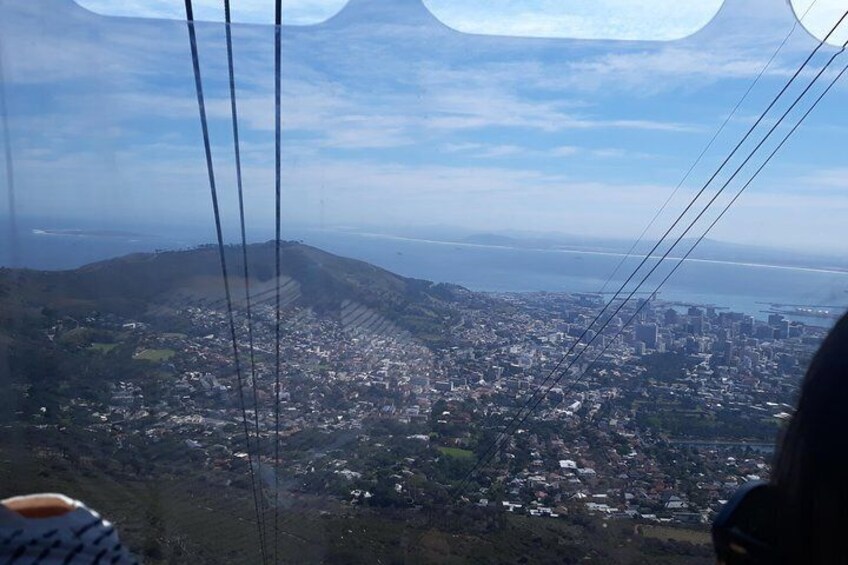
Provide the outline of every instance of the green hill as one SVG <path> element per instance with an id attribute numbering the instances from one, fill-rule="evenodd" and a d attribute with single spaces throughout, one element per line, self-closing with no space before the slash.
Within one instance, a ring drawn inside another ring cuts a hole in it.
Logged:
<path id="1" fill-rule="evenodd" d="M 194 303 L 215 307 L 224 307 L 224 291 L 217 247 L 204 246 L 193 250 L 131 255 L 92 264 L 70 271 L 0 270 L 0 301 L 9 316 L 19 317 L 22 312 L 47 308 L 63 315 L 85 315 L 93 310 L 142 319 L 166 312 L 171 308 Z M 452 314 L 451 304 L 474 295 L 461 287 L 402 277 L 368 263 L 337 256 L 300 243 L 284 242 L 281 249 L 281 286 L 284 305 L 308 306 L 323 315 L 341 316 L 343 308 L 352 304 L 375 313 L 428 342 L 437 342 L 442 328 L 451 322 Z M 248 246 L 251 294 L 255 303 L 275 303 L 275 247 L 273 242 Z M 244 294 L 242 248 L 233 246 L 225 251 L 236 308 L 242 305 Z"/>

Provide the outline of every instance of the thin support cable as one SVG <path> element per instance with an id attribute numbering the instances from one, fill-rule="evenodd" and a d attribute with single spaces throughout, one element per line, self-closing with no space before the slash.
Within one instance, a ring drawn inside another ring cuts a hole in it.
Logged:
<path id="1" fill-rule="evenodd" d="M 613 271 L 606 280 L 598 294 L 603 294 L 624 264 L 634 253 L 639 244 L 643 241 L 647 233 L 653 226 L 688 179 L 694 170 L 712 146 L 764 75 L 796 30 L 799 23 L 803 21 L 818 0 L 814 0 L 799 19 L 795 19 L 789 31 L 742 96 L 689 168 L 685 174 L 625 254 L 618 262 Z"/>
<path id="2" fill-rule="evenodd" d="M 261 521 L 259 500 L 256 485 L 256 479 L 250 454 L 250 436 L 247 418 L 242 374 L 232 304 L 221 223 L 208 126 L 204 100 L 192 4 L 192 0 L 185 0 L 185 5 L 196 91 L 211 197 L 215 222 L 218 250 L 227 305 L 229 327 L 236 373 L 243 428 L 248 456 L 248 464 L 256 514 L 257 530 L 260 537 L 260 546 L 263 562 L 265 562 L 264 549 L 261 544 Z"/>
<path id="3" fill-rule="evenodd" d="M 644 257 L 636 268 L 619 288 L 614 295 L 559 360 L 540 385 L 541 389 L 559 371 L 565 360 L 623 292 L 627 286 L 693 206 L 731 159 L 750 136 L 797 78 L 813 57 L 848 16 L 847 10 L 826 36 L 822 39 L 756 121 L 715 172 L 694 197 L 660 239 Z M 503 439 L 512 433 L 508 431 L 535 399 L 535 393 L 529 395 L 523 406 L 516 412 L 505 428 L 491 444 L 460 483 L 460 487 L 464 487 L 474 472 L 489 460 Z M 782 117 L 781 122 L 824 71 L 843 50 L 837 52 L 807 87 L 804 92 L 793 104 L 789 111 Z M 635 293 L 647 278 L 646 276 L 602 326 L 605 328 L 616 314 Z M 535 403 L 528 413 L 532 412 L 562 377 L 562 374 Z M 596 334 L 562 373 L 566 373 L 598 335 Z M 676 241 L 648 274 L 649 277 L 677 244 Z M 754 150 L 755 153 L 779 124 L 779 121 Z M 730 179 L 731 181 L 753 155 L 752 153 Z M 695 222 L 707 211 L 705 207 L 695 220 Z M 717 193 L 706 207 L 709 207 L 718 195 Z M 519 421 L 519 426 L 526 420 L 526 416 Z M 718 194 L 727 187 L 728 181 Z M 683 235 L 691 228 L 691 223 Z"/>
<path id="4" fill-rule="evenodd" d="M 694 226 L 709 209 L 730 183 L 747 164 L 804 96 L 833 61 L 838 56 L 845 50 L 844 45 L 819 72 L 813 80 L 779 120 L 773 126 L 752 152 L 702 210 L 654 266 L 642 279 L 633 291 L 625 298 L 612 315 L 601 327 L 592 339 L 587 342 L 584 347 L 546 391 L 542 396 L 537 399 L 519 422 L 517 426 L 521 426 L 541 402 L 577 362 L 582 355 L 603 332 L 612 320 L 658 268 L 663 261 L 667 259 L 672 250 L 677 246 Z"/>
<path id="5" fill-rule="evenodd" d="M 848 43 L 847 41 L 838 52 L 834 54 L 828 62 L 816 75 L 810 83 L 775 124 L 728 180 L 712 198 L 685 230 L 677 238 L 671 246 L 621 303 L 596 333 L 583 347 L 542 395 L 538 397 L 520 419 L 514 429 L 520 428 L 533 412 L 577 362 L 592 344 L 602 333 L 611 322 L 657 269 L 713 204 L 717 199 L 780 125 L 783 121 L 838 56 L 843 53 Z M 512 434 L 508 432 L 507 437 Z"/>
<path id="6" fill-rule="evenodd" d="M 655 296 L 697 247 L 706 237 L 718 223 L 788 141 L 800 126 L 848 70 L 847 64 L 836 76 L 789 132 L 759 167 L 752 176 L 737 192 L 718 215 L 691 246 L 683 256 L 657 286 L 650 295 Z M 563 393 L 552 409 L 556 408 L 574 389 L 595 365 L 629 325 L 633 322 L 642 310 L 650 301 L 641 301 L 636 310 L 592 361 L 571 384 Z"/>
<path id="7" fill-rule="evenodd" d="M 264 502 L 263 490 L 262 465 L 261 459 L 262 455 L 258 412 L 259 408 L 257 389 L 257 378 L 253 329 L 252 308 L 250 292 L 250 280 L 247 247 L 244 206 L 243 181 L 241 164 L 240 145 L 232 40 L 230 0 L 224 0 L 226 41 L 234 150 L 239 208 L 245 301 L 249 353 L 254 411 L 254 424 L 258 494 L 259 501 Z M 265 526 L 264 511 L 260 511 L 260 542 L 262 550 L 263 560 L 267 554 L 267 549 L 265 537 Z"/>
<path id="8" fill-rule="evenodd" d="M 716 193 L 691 223 L 676 239 L 672 245 L 623 301 L 592 338 L 585 344 L 583 348 L 542 396 L 537 399 L 517 425 L 522 425 L 541 402 L 560 381 L 588 348 L 603 332 L 612 320 L 658 268 L 662 263 L 710 208 L 722 193 L 743 169 L 819 79 L 830 66 L 836 58 L 842 54 L 848 46 L 848 40 L 838 52 L 834 54 L 780 118 L 773 126 L 733 174 Z M 799 122 L 792 131 L 798 128 Z M 765 168 L 764 163 L 760 169 Z M 650 296 L 654 296 L 656 290 Z M 809 114 L 805 114 L 803 119 Z"/>
<path id="9" fill-rule="evenodd" d="M 278 564 L 279 504 L 280 429 L 280 407 L 281 351 L 280 347 L 281 335 L 281 298 L 280 289 L 281 267 L 281 110 L 281 62 L 282 0 L 275 0 L 275 40 L 274 44 L 275 54 L 275 279 L 276 283 L 275 294 L 275 374 L 274 417 L 275 424 L 274 443 L 274 562 Z"/>

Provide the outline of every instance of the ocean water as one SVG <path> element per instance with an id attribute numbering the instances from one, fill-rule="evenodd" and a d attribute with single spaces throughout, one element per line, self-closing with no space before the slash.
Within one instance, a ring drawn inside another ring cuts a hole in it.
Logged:
<path id="1" fill-rule="evenodd" d="M 620 267 L 616 276 L 608 280 L 623 258 L 618 254 L 553 250 L 534 250 L 405 239 L 376 235 L 315 233 L 303 238 L 304 242 L 341 255 L 359 258 L 403 275 L 437 281 L 455 283 L 474 290 L 506 292 L 520 291 L 581 292 L 616 291 L 639 264 L 641 257 L 629 257 Z M 848 273 L 821 269 L 806 269 L 731 262 L 687 260 L 657 295 L 660 299 L 688 304 L 712 305 L 763 317 L 770 304 L 809 306 L 828 306 L 836 312 L 848 309 Z M 673 266 L 672 261 L 662 263 L 639 289 L 651 294 Z M 626 288 L 626 292 L 634 288 L 658 261 L 651 259 Z M 803 321 L 820 325 L 830 325 L 826 320 L 804 317 Z"/>
<path id="2" fill-rule="evenodd" d="M 404 276 L 457 284 L 479 291 L 512 292 L 538 291 L 561 292 L 614 292 L 639 263 L 642 257 L 629 257 L 610 281 L 610 276 L 622 259 L 620 254 L 577 251 L 529 249 L 404 238 L 378 234 L 314 230 L 302 230 L 288 236 L 333 253 L 369 262 Z M 656 297 L 663 300 L 689 304 L 710 305 L 748 313 L 763 318 L 770 304 L 829 307 L 834 313 L 848 308 L 848 273 L 818 268 L 802 268 L 735 262 L 689 260 L 683 264 Z M 26 226 L 20 230 L 18 244 L 20 266 L 39 269 L 65 269 L 134 252 L 186 248 L 214 240 L 211 231 L 186 228 L 180 230 L 168 229 L 168 235 L 150 235 L 162 232 L 151 230 L 101 233 L 70 231 L 68 226 L 46 228 Z M 668 260 L 643 284 L 642 292 L 651 293 L 674 264 Z M 626 289 L 631 290 L 658 261 L 652 258 Z M 0 264 L 10 265 L 10 250 L 8 242 L 0 245 Z M 808 323 L 827 326 L 832 322 L 825 319 L 795 317 Z M 266 239 L 255 233 L 253 240 L 260 241 Z"/>

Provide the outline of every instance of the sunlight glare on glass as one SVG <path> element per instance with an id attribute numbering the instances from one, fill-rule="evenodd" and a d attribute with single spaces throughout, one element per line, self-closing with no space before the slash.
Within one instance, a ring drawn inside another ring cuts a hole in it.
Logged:
<path id="1" fill-rule="evenodd" d="M 170 19 L 185 19 L 184 2 L 171 0 L 75 0 L 79 5 L 100 15 L 113 16 Z M 283 23 L 289 25 L 310 25 L 320 23 L 337 14 L 346 4 L 348 0 L 284 0 L 283 5 Z M 232 22 L 248 24 L 274 24 L 274 2 L 267 0 L 238 0 L 231 2 Z M 203 21 L 224 21 L 223 0 L 194 0 L 195 19 Z"/>
<path id="2" fill-rule="evenodd" d="M 848 0 L 791 0 L 791 4 L 797 16 L 801 17 L 809 10 L 808 14 L 804 17 L 802 23 L 809 33 L 820 40 L 824 39 L 848 9 Z M 829 44 L 841 46 L 848 40 L 848 17 L 842 23 L 827 40 Z"/>
<path id="3" fill-rule="evenodd" d="M 496 35 L 590 39 L 633 40 L 675 40 L 691 35 L 705 26 L 717 14 L 724 0 L 706 0 L 681 2 L 677 0 L 599 0 L 585 1 L 569 0 L 422 0 L 432 13 L 445 24 L 461 32 Z"/>

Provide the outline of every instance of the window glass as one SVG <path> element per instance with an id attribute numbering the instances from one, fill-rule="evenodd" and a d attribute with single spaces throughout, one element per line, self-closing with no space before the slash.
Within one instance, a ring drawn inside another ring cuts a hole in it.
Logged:
<path id="1" fill-rule="evenodd" d="M 834 46 L 822 46 L 766 116 L 761 115 L 818 45 L 783 0 L 731 0 L 702 9 L 643 2 L 644 11 L 663 11 L 660 41 L 613 41 L 636 38 L 635 20 L 581 36 L 576 27 L 562 37 L 518 37 L 520 29 L 462 34 L 429 1 L 355 0 L 322 24 L 281 27 L 280 276 L 276 277 L 275 37 L 266 16 L 230 26 L 239 142 L 235 145 L 227 43 L 218 3 L 197 3 L 196 43 L 223 244 L 219 248 L 187 25 L 176 1 L 162 14 L 144 3 L 126 4 L 128 18 L 98 15 L 70 1 L 2 0 L 0 13 L 0 498 L 28 492 L 61 492 L 88 503 L 116 524 L 122 541 L 148 563 L 260 563 L 263 546 L 286 562 L 555 562 L 590 558 L 600 563 L 713 562 L 708 523 L 740 483 L 769 476 L 775 441 L 790 412 L 807 365 L 830 325 L 848 306 L 848 269 L 845 81 L 836 83 L 795 132 L 792 128 L 848 61 Z M 782 122 L 781 117 L 821 69 L 821 77 Z M 522 419 L 512 417 L 539 393 L 539 403 Z M 637 17 L 623 2 L 600 4 Z M 767 166 L 765 158 L 792 134 Z M 241 200 L 235 148 L 240 151 Z"/>
<path id="2" fill-rule="evenodd" d="M 639 2 L 623 0 L 600 0 L 589 2 L 580 1 L 544 0 L 519 1 L 515 0 L 423 0 L 432 13 L 448 26 L 463 32 L 509 36 L 625 40 L 671 40 L 683 38 L 698 31 L 716 15 L 724 0 L 713 0 L 694 2 L 683 2 L 672 0 L 650 0 Z"/>
<path id="3" fill-rule="evenodd" d="M 106 0 L 75 0 L 79 5 L 98 14 L 112 16 L 175 19 L 181 20 L 185 18 L 183 3 L 179 1 L 163 0 L 122 1 Z M 348 0 L 285 0 L 283 10 L 283 22 L 287 25 L 311 25 L 323 22 L 335 15 L 343 8 Z M 274 24 L 274 3 L 263 0 L 245 0 L 231 2 L 232 21 L 238 23 L 265 24 Z M 194 2 L 195 18 L 200 21 L 224 21 L 223 0 L 199 0 Z"/>
<path id="4" fill-rule="evenodd" d="M 830 33 L 836 22 L 842 17 L 846 9 L 845 3 L 839 0 L 791 0 L 791 4 L 796 14 L 800 17 L 807 14 L 803 19 L 803 25 L 813 36 L 820 40 L 827 38 L 829 44 L 840 46 L 848 40 L 848 30 L 844 25 Z"/>

